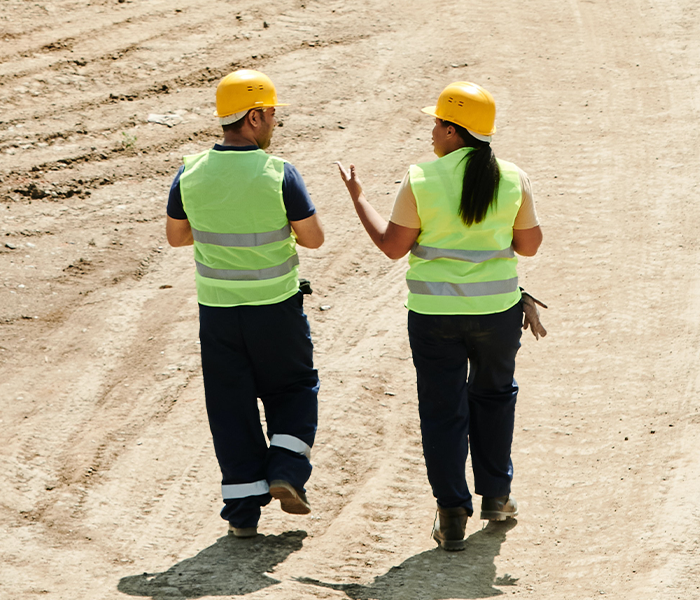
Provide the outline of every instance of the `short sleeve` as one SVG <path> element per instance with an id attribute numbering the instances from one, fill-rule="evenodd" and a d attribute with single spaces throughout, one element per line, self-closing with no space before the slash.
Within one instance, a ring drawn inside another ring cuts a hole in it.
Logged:
<path id="1" fill-rule="evenodd" d="M 316 211 L 301 175 L 295 167 L 289 163 L 284 163 L 284 177 L 282 187 L 283 200 L 287 215 L 288 221 L 300 221 L 312 216 Z"/>
<path id="2" fill-rule="evenodd" d="M 180 189 L 180 178 L 185 168 L 183 164 L 178 171 L 171 185 L 168 199 L 167 210 L 167 215 L 173 219 L 182 220 L 186 220 L 187 216 L 184 210 Z"/>
<path id="3" fill-rule="evenodd" d="M 409 174 L 408 170 L 402 181 L 395 200 L 390 219 L 390 221 L 396 224 L 407 228 L 420 229 L 421 225 L 420 218 L 418 214 L 416 200 L 411 187 Z"/>
<path id="4" fill-rule="evenodd" d="M 529 178 L 525 172 L 519 169 L 522 194 L 522 202 L 514 222 L 513 229 L 523 230 L 537 227 L 539 223 Z"/>

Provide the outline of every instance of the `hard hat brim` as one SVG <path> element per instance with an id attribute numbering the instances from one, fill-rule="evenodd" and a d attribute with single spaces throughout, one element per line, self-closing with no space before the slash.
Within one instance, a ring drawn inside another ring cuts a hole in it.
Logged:
<path id="1" fill-rule="evenodd" d="M 481 141 L 487 142 L 491 142 L 491 136 L 496 132 L 496 128 L 494 124 L 494 126 L 490 134 L 482 134 L 469 129 L 458 123 L 457 124 L 465 128 L 472 136 Z M 439 116 L 436 111 L 437 109 L 437 105 L 434 106 L 426 107 L 420 110 L 424 113 L 442 120 L 446 120 L 444 118 Z"/>
<path id="2" fill-rule="evenodd" d="M 287 103 L 276 103 L 274 104 L 264 104 L 253 106 L 245 110 L 245 112 L 256 109 L 275 107 L 287 106 L 291 105 Z M 220 115 L 216 109 L 212 114 L 220 118 L 225 118 L 235 113 L 231 113 L 227 115 Z"/>

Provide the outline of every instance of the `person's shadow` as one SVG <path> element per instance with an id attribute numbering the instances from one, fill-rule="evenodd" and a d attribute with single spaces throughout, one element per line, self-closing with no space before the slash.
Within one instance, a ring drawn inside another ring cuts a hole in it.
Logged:
<path id="1" fill-rule="evenodd" d="M 133 596 L 149 596 L 154 599 L 173 598 L 198 598 L 206 596 L 230 596 L 245 595 L 279 583 L 269 572 L 291 554 L 300 549 L 307 534 L 302 530 L 275 535 L 259 536 L 249 539 L 239 539 L 232 536 L 221 537 L 216 542 L 193 557 L 184 560 L 162 573 L 145 573 L 122 578 L 117 587 L 120 592 Z"/>
<path id="2" fill-rule="evenodd" d="M 436 548 L 411 557 L 398 566 L 393 567 L 386 573 L 377 577 L 369 585 L 328 583 L 309 578 L 296 578 L 300 583 L 342 591 L 352 600 L 394 600 L 403 599 L 420 600 L 471 599 L 492 597 L 504 593 L 493 586 L 509 586 L 516 585 L 517 580 L 506 574 L 497 579 L 494 559 L 500 552 L 500 547 L 505 540 L 507 532 L 517 524 L 516 520 L 510 519 L 504 522 L 489 522 L 485 528 L 469 536 L 465 551 L 449 552 Z"/>

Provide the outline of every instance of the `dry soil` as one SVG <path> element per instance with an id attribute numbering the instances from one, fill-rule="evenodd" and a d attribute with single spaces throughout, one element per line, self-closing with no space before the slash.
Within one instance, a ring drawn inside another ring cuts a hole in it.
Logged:
<path id="1" fill-rule="evenodd" d="M 1 0 L 0 31 L 0 598 L 11 600 L 186 598 L 444 600 L 508 595 L 546 600 L 605 598 L 644 600 L 700 598 L 699 338 L 700 292 L 697 195 L 700 169 L 700 8 L 695 0 L 470 0 L 267 0 L 44 1 Z M 472 80 L 492 91 L 498 104 L 496 154 L 521 166 L 531 176 L 545 239 L 539 255 L 519 263 L 523 286 L 551 306 L 542 316 L 550 334 L 538 342 L 526 331 L 518 365 L 519 399 L 513 455 L 520 518 L 500 526 L 469 520 L 467 550 L 448 555 L 429 538 L 435 511 L 420 447 L 414 374 L 405 329 L 405 259 L 393 263 L 373 247 L 356 217 L 332 161 L 355 162 L 372 203 L 387 217 L 406 166 L 431 157 L 430 119 L 418 111 L 454 80 Z M 207 148 L 220 138 L 212 103 L 218 78 L 240 67 L 261 69 L 273 78 L 285 107 L 270 150 L 301 170 L 325 227 L 328 241 L 317 251 L 300 250 L 303 273 L 315 291 L 306 301 L 322 383 L 319 426 L 308 490 L 313 513 L 295 518 L 272 504 L 264 510 L 258 539 L 229 539 L 220 516 L 219 476 L 204 410 L 191 249 L 169 249 L 164 237 L 165 199 L 182 155 Z"/>

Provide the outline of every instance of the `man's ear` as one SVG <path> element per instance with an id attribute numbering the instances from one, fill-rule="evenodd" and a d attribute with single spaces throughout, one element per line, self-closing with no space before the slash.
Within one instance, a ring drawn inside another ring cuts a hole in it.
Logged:
<path id="1" fill-rule="evenodd" d="M 259 111 L 254 109 L 251 109 L 246 116 L 250 125 L 254 127 L 258 127 L 261 122 L 261 115 Z"/>

